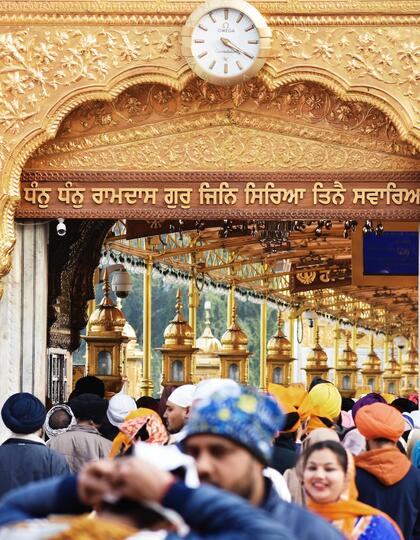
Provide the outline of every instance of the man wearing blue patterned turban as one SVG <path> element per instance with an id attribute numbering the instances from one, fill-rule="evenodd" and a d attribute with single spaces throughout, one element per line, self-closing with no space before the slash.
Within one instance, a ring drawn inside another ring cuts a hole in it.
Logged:
<path id="1" fill-rule="evenodd" d="M 222 392 L 213 394 L 193 407 L 186 428 L 186 436 L 182 443 L 183 450 L 195 459 L 200 480 L 241 496 L 254 505 L 263 508 L 273 517 L 282 523 L 301 540 L 320 538 L 324 540 L 339 540 L 343 537 L 330 525 L 304 509 L 280 499 L 272 481 L 264 472 L 271 460 L 273 448 L 272 442 L 277 432 L 281 430 L 285 417 L 273 396 L 260 393 L 250 387 L 239 387 L 230 393 Z"/>

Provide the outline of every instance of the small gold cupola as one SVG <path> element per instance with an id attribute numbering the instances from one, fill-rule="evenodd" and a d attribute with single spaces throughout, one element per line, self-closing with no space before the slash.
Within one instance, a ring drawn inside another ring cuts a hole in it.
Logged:
<path id="1" fill-rule="evenodd" d="M 279 309 L 277 319 L 277 333 L 271 337 L 267 345 L 267 372 L 268 382 L 271 383 L 282 384 L 288 386 L 291 382 L 291 373 L 292 363 L 294 360 L 291 355 L 291 343 L 286 337 L 283 332 L 283 323 L 281 312 Z"/>
<path id="2" fill-rule="evenodd" d="M 194 355 L 193 361 L 194 365 L 194 382 L 196 383 L 203 379 L 210 378 L 216 378 L 220 377 L 220 358 L 219 354 L 222 347 L 220 340 L 214 336 L 211 327 L 211 304 L 209 300 L 204 303 L 205 323 L 203 334 L 196 340 L 196 346 L 199 350 Z"/>
<path id="3" fill-rule="evenodd" d="M 104 297 L 101 302 L 93 312 L 88 321 L 86 335 L 81 337 L 85 340 L 87 345 L 86 357 L 88 375 L 94 375 L 103 380 L 106 390 L 106 396 L 110 397 L 121 389 L 125 372 L 126 352 L 126 345 L 130 338 L 124 332 L 126 325 L 126 319 L 121 309 L 114 304 L 110 296 L 110 287 L 107 269 L 105 271 L 103 286 Z"/>
<path id="4" fill-rule="evenodd" d="M 248 343 L 248 339 L 246 335 L 240 327 L 237 321 L 237 315 L 235 303 L 232 307 L 232 324 L 224 334 L 221 339 L 222 348 L 219 354 L 221 363 L 221 378 L 230 378 L 242 384 L 248 384 L 248 359 L 250 354 L 247 348 Z"/>
<path id="5" fill-rule="evenodd" d="M 370 343 L 370 351 L 366 359 L 363 364 L 361 372 L 362 374 L 363 386 L 366 386 L 370 388 L 371 392 L 376 392 L 378 393 L 382 391 L 382 382 L 381 377 L 383 372 L 381 366 L 381 361 L 374 349 L 374 337 L 372 332 Z"/>
<path id="6" fill-rule="evenodd" d="M 176 315 L 166 328 L 164 332 L 164 342 L 163 346 L 157 349 L 162 353 L 163 367 L 163 385 L 180 385 L 193 383 L 193 369 L 192 356 L 198 349 L 193 347 L 194 335 L 193 330 L 186 321 L 182 313 L 183 306 L 182 301 L 181 290 L 178 289 L 176 297 Z"/>
<path id="7" fill-rule="evenodd" d="M 394 355 L 394 347 L 392 344 L 391 350 L 391 354 L 389 359 L 385 366 L 385 370 L 383 374 L 384 386 L 384 392 L 390 394 L 398 396 L 400 394 L 401 374 L 401 367 Z"/>
<path id="8" fill-rule="evenodd" d="M 406 357 L 403 359 L 401 372 L 402 376 L 401 387 L 401 391 L 402 395 L 406 397 L 412 393 L 417 391 L 418 387 L 418 352 L 415 346 L 413 337 L 411 337 L 410 342 L 409 348 L 407 352 Z"/>
<path id="9" fill-rule="evenodd" d="M 302 368 L 306 371 L 307 377 L 307 386 L 311 386 L 310 385 L 312 381 L 315 377 L 320 377 L 328 380 L 328 374 L 330 369 L 332 369 L 328 367 L 328 357 L 326 353 L 323 349 L 320 344 L 319 337 L 319 327 L 317 324 L 316 332 L 315 345 L 312 350 L 312 354 L 307 358 L 307 363 L 305 368 Z"/>
<path id="10" fill-rule="evenodd" d="M 358 367 L 357 364 L 357 354 L 352 349 L 350 345 L 350 333 L 347 333 L 346 340 L 346 345 L 338 362 L 336 369 L 337 387 L 341 394 L 345 397 L 354 397 L 356 391 Z"/>

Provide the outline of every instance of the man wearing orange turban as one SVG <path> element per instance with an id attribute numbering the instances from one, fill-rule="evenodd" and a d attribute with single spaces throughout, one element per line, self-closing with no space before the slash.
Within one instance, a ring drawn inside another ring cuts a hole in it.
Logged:
<path id="1" fill-rule="evenodd" d="M 357 468 L 356 481 L 359 494 L 359 500 L 376 508 L 387 514 L 394 519 L 400 527 L 406 540 L 414 540 L 419 538 L 420 524 L 420 471 L 412 466 L 408 458 L 395 446 L 405 429 L 403 415 L 396 409 L 385 403 L 375 403 L 361 408 L 355 417 L 356 426 L 360 433 L 366 438 L 368 450 L 358 455 L 355 460 Z"/>

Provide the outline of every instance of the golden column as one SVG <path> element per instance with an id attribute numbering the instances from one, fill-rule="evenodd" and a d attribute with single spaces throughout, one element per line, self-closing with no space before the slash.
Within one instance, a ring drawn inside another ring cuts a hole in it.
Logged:
<path id="1" fill-rule="evenodd" d="M 384 386 L 384 392 L 398 396 L 400 394 L 401 372 L 401 366 L 395 358 L 394 353 L 394 348 L 392 344 L 391 352 L 391 356 L 385 366 L 385 370 L 383 374 Z M 388 346 L 388 354 L 389 352 L 389 344 Z"/>
<path id="2" fill-rule="evenodd" d="M 358 371 L 357 362 L 357 355 L 350 346 L 350 335 L 347 333 L 346 345 L 340 358 L 336 369 L 337 383 L 337 388 L 344 397 L 354 397 L 356 391 L 357 375 Z"/>
<path id="3" fill-rule="evenodd" d="M 190 280 L 189 285 L 189 324 L 193 331 L 193 347 L 196 343 L 197 323 L 197 316 L 198 296 L 196 287 L 195 276 L 193 275 Z"/>
<path id="4" fill-rule="evenodd" d="M 381 361 L 380 359 L 374 350 L 374 337 L 372 332 L 371 336 L 370 347 L 370 351 L 364 363 L 361 371 L 362 375 L 363 385 L 369 387 L 371 392 L 375 392 L 378 393 L 382 391 L 382 377 Z"/>
<path id="5" fill-rule="evenodd" d="M 277 333 L 269 340 L 267 348 L 267 359 L 268 381 L 270 383 L 281 384 L 288 386 L 291 382 L 291 367 L 294 360 L 291 353 L 292 349 L 290 341 L 285 336 L 282 329 L 283 327 L 283 323 L 280 310 L 279 309 L 277 320 Z"/>
<path id="6" fill-rule="evenodd" d="M 338 320 L 337 319 L 335 323 L 334 334 L 334 368 L 336 371 L 338 366 L 339 360 L 339 349 L 341 334 L 340 325 Z M 335 382 L 337 382 L 337 374 L 335 370 Z"/>
<path id="7" fill-rule="evenodd" d="M 328 356 L 322 348 L 319 342 L 319 327 L 316 323 L 315 345 L 312 350 L 312 354 L 307 358 L 307 364 L 305 368 L 302 368 L 306 371 L 307 377 L 307 386 L 309 387 L 311 383 L 315 377 L 320 377 L 328 380 L 328 373 L 331 368 L 328 367 Z"/>
<path id="8" fill-rule="evenodd" d="M 196 269 L 195 265 L 196 261 L 196 254 L 192 253 L 190 256 L 190 261 L 193 267 L 193 271 L 189 283 L 189 324 L 193 331 L 193 346 L 195 347 L 196 343 L 197 329 L 197 317 L 198 297 L 198 293 L 196 283 Z"/>
<path id="9" fill-rule="evenodd" d="M 263 391 L 267 389 L 267 300 L 265 297 L 261 303 L 260 308 L 260 387 Z"/>
<path id="10" fill-rule="evenodd" d="M 412 393 L 418 391 L 418 352 L 414 344 L 414 340 L 413 336 L 410 340 L 410 345 L 405 359 L 403 360 L 401 372 L 402 376 L 401 393 L 405 398 Z"/>
<path id="11" fill-rule="evenodd" d="M 152 349 L 151 345 L 152 335 L 151 314 L 152 302 L 152 280 L 153 262 L 150 256 L 147 260 L 143 281 L 143 376 L 141 386 L 142 395 L 151 396 L 153 391 L 153 385 L 151 377 L 152 371 Z"/>
<path id="12" fill-rule="evenodd" d="M 233 323 L 234 314 L 235 298 L 235 284 L 233 280 L 232 280 L 230 285 L 229 294 L 228 292 L 227 314 L 227 327 L 229 328 Z"/>

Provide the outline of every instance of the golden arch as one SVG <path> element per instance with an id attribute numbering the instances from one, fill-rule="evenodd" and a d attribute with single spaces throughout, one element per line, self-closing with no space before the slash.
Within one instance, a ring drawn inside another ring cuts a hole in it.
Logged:
<path id="1" fill-rule="evenodd" d="M 110 101 L 131 86 L 144 83 L 161 83 L 180 92 L 194 76 L 184 66 L 179 72 L 169 69 L 150 65 L 146 67 L 124 69 L 104 84 L 86 82 L 76 89 L 71 90 L 55 102 L 44 112 L 42 120 L 12 148 L 4 168 L 0 186 L 1 194 L 0 206 L 2 213 L 0 228 L 0 277 L 4 276 L 10 269 L 13 246 L 15 241 L 14 228 L 14 215 L 19 202 L 20 184 L 20 174 L 25 163 L 34 151 L 47 141 L 53 139 L 63 118 L 71 111 L 80 105 L 91 100 L 99 100 Z M 315 65 L 303 67 L 299 66 L 278 72 L 269 64 L 261 73 L 259 77 L 270 90 L 291 82 L 308 81 L 319 83 L 329 89 L 342 99 L 351 102 L 369 103 L 382 111 L 392 120 L 402 140 L 408 141 L 419 149 L 420 141 L 417 137 L 409 114 L 401 103 L 390 93 L 371 86 L 346 83 L 344 79 L 330 70 L 322 69 Z"/>

